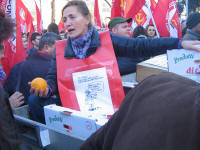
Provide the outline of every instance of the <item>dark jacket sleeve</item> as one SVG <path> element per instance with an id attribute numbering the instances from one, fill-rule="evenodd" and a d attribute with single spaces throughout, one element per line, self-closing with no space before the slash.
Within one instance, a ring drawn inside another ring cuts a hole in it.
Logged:
<path id="1" fill-rule="evenodd" d="M 16 87 L 18 82 L 19 74 L 20 67 L 22 63 L 19 63 L 15 65 L 11 70 L 5 82 L 3 87 L 4 87 L 5 92 L 10 96 L 14 93 L 16 92 Z"/>
<path id="2" fill-rule="evenodd" d="M 175 49 L 179 48 L 178 47 L 179 39 L 177 38 L 156 38 L 152 39 L 148 38 L 148 39 L 133 38 L 129 38 L 120 36 L 110 33 L 111 37 L 116 56 L 137 58 L 140 57 L 148 57 L 155 56 L 161 54 L 166 53 L 166 50 Z"/>
<path id="3" fill-rule="evenodd" d="M 49 70 L 46 78 L 47 80 L 48 85 L 51 89 L 52 90 L 52 94 L 58 94 L 58 90 L 57 79 L 57 68 L 56 59 L 56 55 L 55 52 L 51 61 L 51 66 Z"/>

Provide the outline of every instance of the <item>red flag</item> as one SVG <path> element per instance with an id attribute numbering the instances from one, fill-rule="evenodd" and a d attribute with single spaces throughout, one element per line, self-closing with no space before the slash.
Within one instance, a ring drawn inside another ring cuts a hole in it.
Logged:
<path id="1" fill-rule="evenodd" d="M 124 15 L 124 0 L 112 0 L 111 15 L 111 19 L 115 18 L 116 17 L 123 17 Z"/>
<path id="2" fill-rule="evenodd" d="M 33 18 L 31 14 L 27 8 L 26 7 L 21 0 L 17 0 L 16 3 L 16 19 L 18 14 L 18 19 L 20 20 L 17 20 L 17 23 L 21 25 L 21 31 L 24 33 L 28 33 L 32 30 L 33 24 Z"/>
<path id="3" fill-rule="evenodd" d="M 155 0 L 151 0 L 151 2 L 150 0 L 151 4 L 150 8 L 152 12 L 153 14 L 153 12 L 156 7 L 157 3 L 156 4 Z"/>
<path id="4" fill-rule="evenodd" d="M 21 0 L 17 0 L 16 3 L 16 26 L 17 24 L 16 31 L 16 39 L 15 37 L 11 38 L 6 42 L 5 47 L 4 55 L 1 61 L 2 61 L 2 64 L 3 68 L 7 75 L 10 71 L 10 70 L 14 65 L 23 60 L 26 58 L 27 54 L 23 46 L 22 39 L 22 33 L 21 31 L 22 27 L 25 27 L 28 31 L 29 27 L 30 26 L 26 27 L 25 22 L 25 8 Z M 16 42 L 16 47 L 15 45 Z"/>
<path id="5" fill-rule="evenodd" d="M 59 28 L 59 32 L 63 31 L 66 32 L 65 26 L 64 25 L 62 19 L 61 19 L 58 26 Z"/>
<path id="6" fill-rule="evenodd" d="M 23 18 L 22 19 L 23 15 L 23 10 L 25 13 L 25 18 L 27 26 L 27 30 L 26 30 L 27 32 L 26 33 L 31 31 L 32 27 L 33 27 L 32 25 L 33 19 L 30 13 L 27 8 L 26 8 L 21 0 L 17 0 L 16 3 L 16 21 L 17 25 L 16 32 L 16 47 L 15 60 L 13 65 L 14 65 L 19 62 L 25 59 L 27 55 L 27 54 L 23 46 L 22 40 L 22 36 L 21 27 L 20 25 L 24 22 L 20 22 Z"/>
<path id="7" fill-rule="evenodd" d="M 42 26 L 43 24 L 40 11 L 36 3 L 36 0 L 35 3 L 36 10 L 37 20 L 37 31 L 38 33 L 42 33 Z"/>
<path id="8" fill-rule="evenodd" d="M 125 18 L 130 18 L 136 15 L 145 3 L 145 0 L 125 0 L 124 14 Z"/>
<path id="9" fill-rule="evenodd" d="M 96 25 L 102 28 L 101 20 L 100 17 L 98 4 L 98 0 L 95 0 L 94 13 L 94 21 Z"/>
<path id="10" fill-rule="evenodd" d="M 31 34 L 35 32 L 33 24 L 33 18 L 30 12 L 29 11 L 26 7 L 21 0 L 17 0 L 16 3 L 16 19 L 18 14 L 19 19 L 18 17 L 17 24 L 20 24 L 21 28 L 21 32 L 25 33 L 29 35 L 28 38 L 28 48 L 29 50 L 32 46 L 32 42 L 31 44 L 30 38 Z"/>
<path id="11" fill-rule="evenodd" d="M 176 0 L 159 0 L 153 14 L 154 18 L 158 31 L 162 37 L 177 37 L 181 38 L 181 31 L 180 24 L 179 20 L 178 11 Z"/>
<path id="12" fill-rule="evenodd" d="M 155 10 L 156 2 L 153 0 L 149 1 L 148 0 L 148 4 L 147 2 L 144 6 L 143 4 L 142 10 L 141 8 L 138 13 L 134 16 L 133 17 L 132 27 L 131 27 L 133 31 L 135 27 L 139 25 L 144 26 L 142 27 L 146 27 L 146 26 L 151 23 L 152 25 L 152 17 L 151 12 L 153 15 L 154 8 Z M 149 9 L 148 7 L 150 7 L 150 11 Z"/>

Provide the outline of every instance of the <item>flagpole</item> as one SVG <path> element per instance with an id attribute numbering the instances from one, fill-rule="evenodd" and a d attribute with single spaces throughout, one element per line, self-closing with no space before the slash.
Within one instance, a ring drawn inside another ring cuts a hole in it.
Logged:
<path id="1" fill-rule="evenodd" d="M 148 4 L 144 4 L 147 6 L 149 12 L 154 26 L 156 31 L 157 37 L 160 38 L 159 31 L 158 33 L 157 27 L 155 23 L 155 21 L 152 14 L 151 10 Z"/>

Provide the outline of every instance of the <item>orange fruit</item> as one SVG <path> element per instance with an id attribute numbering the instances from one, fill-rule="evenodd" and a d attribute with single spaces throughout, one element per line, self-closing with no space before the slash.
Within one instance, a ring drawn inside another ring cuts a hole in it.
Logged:
<path id="1" fill-rule="evenodd" d="M 31 88 L 32 88 L 40 90 L 44 90 L 42 91 L 46 90 L 47 86 L 47 83 L 45 79 L 38 77 L 34 79 L 33 79 L 31 83 Z"/>

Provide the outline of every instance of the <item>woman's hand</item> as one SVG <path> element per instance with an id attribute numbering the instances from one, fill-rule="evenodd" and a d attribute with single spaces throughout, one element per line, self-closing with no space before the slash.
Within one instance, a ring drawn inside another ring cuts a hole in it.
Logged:
<path id="1" fill-rule="evenodd" d="M 40 97 L 47 97 L 47 96 L 49 92 L 49 88 L 47 86 L 46 90 L 39 90 L 35 88 L 34 88 L 30 88 L 30 93 Z M 31 87 L 31 82 L 28 82 L 29 86 Z"/>
<path id="2" fill-rule="evenodd" d="M 181 46 L 185 49 L 197 51 L 199 51 L 200 53 L 200 41 L 195 40 L 197 41 L 190 41 L 184 40 L 186 41 L 182 41 Z M 197 46 L 198 44 L 199 46 Z"/>
<path id="3" fill-rule="evenodd" d="M 22 105 L 23 103 L 24 105 L 24 98 L 23 94 L 19 92 L 16 92 L 9 97 L 9 102 L 11 106 L 12 109 L 16 108 Z"/>

